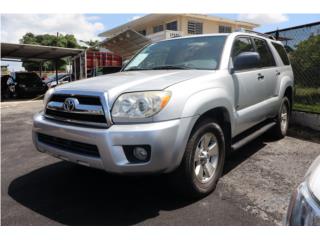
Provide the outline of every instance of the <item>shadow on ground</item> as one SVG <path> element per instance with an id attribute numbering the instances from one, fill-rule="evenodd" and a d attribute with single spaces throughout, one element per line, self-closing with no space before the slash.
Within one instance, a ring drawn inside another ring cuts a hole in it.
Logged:
<path id="1" fill-rule="evenodd" d="M 79 166 L 66 162 L 59 162 L 33 171 L 12 181 L 9 187 L 8 193 L 15 200 L 24 206 L 36 212 L 62 224 L 67 225 L 132 225 L 157 216 L 161 210 L 170 211 L 192 204 L 195 200 L 188 200 L 175 192 L 170 186 L 166 177 L 162 176 L 127 177 L 108 174 L 102 171 L 87 168 Z M 232 155 L 226 163 L 224 174 L 226 174 L 251 156 L 265 146 L 262 140 L 259 138 Z"/>

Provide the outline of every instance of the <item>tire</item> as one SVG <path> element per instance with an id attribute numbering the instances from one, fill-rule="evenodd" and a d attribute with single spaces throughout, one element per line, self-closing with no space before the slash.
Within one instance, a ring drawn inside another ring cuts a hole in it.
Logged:
<path id="1" fill-rule="evenodd" d="M 289 126 L 290 114 L 290 110 L 291 108 L 290 103 L 287 97 L 284 97 L 282 100 L 279 110 L 278 114 L 275 120 L 276 120 L 276 124 L 274 128 L 270 132 L 272 136 L 273 137 L 277 139 L 281 139 L 285 137 L 287 135 L 287 131 Z"/>
<path id="2" fill-rule="evenodd" d="M 189 197 L 196 198 L 206 196 L 214 190 L 219 179 L 222 174 L 225 158 L 225 143 L 223 131 L 219 125 L 213 119 L 205 119 L 197 124 L 192 132 L 187 144 L 186 149 L 181 164 L 177 170 L 172 174 L 173 178 L 173 182 L 178 190 Z"/>

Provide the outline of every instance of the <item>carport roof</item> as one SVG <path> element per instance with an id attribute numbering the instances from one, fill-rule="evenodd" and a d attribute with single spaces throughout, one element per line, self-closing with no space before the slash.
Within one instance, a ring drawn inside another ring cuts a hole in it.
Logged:
<path id="1" fill-rule="evenodd" d="M 1 43 L 1 59 L 17 59 L 33 61 L 39 61 L 59 59 L 66 57 L 71 57 L 75 56 L 84 51 L 83 49 L 69 48 L 65 48 L 39 45 L 23 44 L 5 43 Z"/>
<path id="2" fill-rule="evenodd" d="M 131 29 L 128 29 L 110 38 L 108 38 L 100 44 L 100 45 L 105 47 L 115 53 L 120 55 L 123 59 L 127 59 L 134 55 L 136 52 L 148 44 L 152 43 L 151 39 L 150 39 Z"/>

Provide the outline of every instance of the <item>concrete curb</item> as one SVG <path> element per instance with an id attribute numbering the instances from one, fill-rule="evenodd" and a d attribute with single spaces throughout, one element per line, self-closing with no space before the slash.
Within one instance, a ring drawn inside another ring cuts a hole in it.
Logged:
<path id="1" fill-rule="evenodd" d="M 307 127 L 314 130 L 320 131 L 320 114 L 311 113 L 296 111 L 292 111 L 291 122 L 294 124 L 301 125 L 299 126 Z"/>

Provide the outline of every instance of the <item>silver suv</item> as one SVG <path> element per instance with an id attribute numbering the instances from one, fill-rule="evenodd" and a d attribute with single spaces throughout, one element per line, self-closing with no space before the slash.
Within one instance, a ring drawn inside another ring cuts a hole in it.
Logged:
<path id="1" fill-rule="evenodd" d="M 34 115 L 33 140 L 36 147 L 40 152 L 46 152 L 61 159 L 119 174 L 143 174 L 170 173 L 173 178 L 172 183 L 193 196 L 202 196 L 212 191 L 222 173 L 226 154 L 242 146 L 268 130 L 279 138 L 286 135 L 292 102 L 293 84 L 293 75 L 291 66 L 284 48 L 281 43 L 261 34 L 242 32 L 226 34 L 203 35 L 171 39 L 149 45 L 134 56 L 119 73 L 103 76 L 62 85 L 48 91 L 44 99 L 44 111 Z"/>

